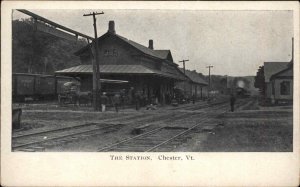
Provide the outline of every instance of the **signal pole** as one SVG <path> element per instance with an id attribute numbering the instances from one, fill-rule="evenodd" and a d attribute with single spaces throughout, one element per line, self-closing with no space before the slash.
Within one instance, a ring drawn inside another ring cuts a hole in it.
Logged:
<path id="1" fill-rule="evenodd" d="M 214 67 L 210 65 L 209 66 L 205 67 L 209 69 L 209 86 L 208 99 L 210 97 L 211 85 L 211 80 L 210 69 Z"/>
<path id="2" fill-rule="evenodd" d="M 98 12 L 95 12 L 91 13 L 82 15 L 85 16 L 93 16 L 94 36 L 95 34 L 94 43 L 95 57 L 95 61 L 93 61 L 93 106 L 95 111 L 98 111 L 100 107 L 101 101 L 99 98 L 99 94 L 101 94 L 100 74 L 99 65 L 98 47 L 97 32 L 96 19 L 96 15 L 104 14 L 104 12 L 96 13 Z"/>

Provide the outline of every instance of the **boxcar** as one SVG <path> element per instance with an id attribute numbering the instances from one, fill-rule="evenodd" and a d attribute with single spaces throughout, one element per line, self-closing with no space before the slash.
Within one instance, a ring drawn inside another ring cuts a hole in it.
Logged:
<path id="1" fill-rule="evenodd" d="M 29 97 L 35 100 L 50 99 L 57 98 L 58 94 L 62 93 L 63 89 L 63 84 L 67 82 L 76 82 L 75 78 L 63 76 L 46 75 L 38 74 L 17 73 L 13 73 L 12 78 L 12 91 L 13 101 L 24 101 L 25 98 L 29 98 Z"/>
<path id="2" fill-rule="evenodd" d="M 12 86 L 12 90 L 13 98 L 18 100 L 22 100 L 26 97 L 31 97 L 35 95 L 35 76 L 31 74 L 23 74 L 19 73 L 17 74 L 13 74 L 12 81 L 13 85 Z"/>
<path id="3" fill-rule="evenodd" d="M 36 97 L 38 97 L 40 99 L 48 98 L 52 97 L 52 99 L 55 95 L 55 77 L 51 75 L 36 75 L 35 93 Z"/>

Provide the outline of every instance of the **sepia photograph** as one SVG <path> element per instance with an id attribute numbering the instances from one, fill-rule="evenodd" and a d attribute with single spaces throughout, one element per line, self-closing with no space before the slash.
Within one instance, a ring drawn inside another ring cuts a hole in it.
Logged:
<path id="1" fill-rule="evenodd" d="M 12 16 L 12 151 L 38 152 L 43 151 L 55 152 L 59 151 L 118 152 L 262 152 L 293 152 L 293 65 L 294 61 L 293 26 L 293 11 L 221 11 L 105 10 L 36 10 L 14 9 Z"/>
<path id="2" fill-rule="evenodd" d="M 6 186 L 287 186 L 299 186 L 299 4 L 291 2 L 155 2 L 150 1 L 106 2 L 87 1 L 43 2 L 26 2 L 3 2 L 1 9 L 1 185 Z"/>

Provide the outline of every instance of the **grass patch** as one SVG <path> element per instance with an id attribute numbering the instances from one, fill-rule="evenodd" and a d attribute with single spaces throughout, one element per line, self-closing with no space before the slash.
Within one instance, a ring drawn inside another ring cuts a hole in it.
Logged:
<path id="1" fill-rule="evenodd" d="M 30 123 L 26 122 L 22 122 L 21 121 L 23 130 L 27 130 L 35 128 L 41 128 L 45 126 L 46 125 L 36 122 L 32 122 Z"/>
<path id="2" fill-rule="evenodd" d="M 228 121 L 223 128 L 215 128 L 215 134 L 210 134 L 205 142 L 203 142 L 203 151 L 216 152 L 288 152 L 292 151 L 292 147 L 293 135 L 292 125 L 283 125 L 276 121 L 260 122 L 247 122 L 246 120 L 243 122 L 232 122 Z"/>

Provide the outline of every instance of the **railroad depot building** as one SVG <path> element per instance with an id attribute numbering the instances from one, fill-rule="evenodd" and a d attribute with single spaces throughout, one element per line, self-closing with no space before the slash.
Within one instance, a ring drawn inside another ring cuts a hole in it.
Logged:
<path id="1" fill-rule="evenodd" d="M 188 79 L 187 81 L 179 82 L 176 83 L 175 87 L 184 91 L 185 95 L 189 97 L 196 96 L 196 99 L 203 99 L 207 97 L 208 95 L 208 85 L 207 81 L 202 78 L 195 70 L 191 71 L 192 70 L 185 70 L 182 68 L 179 69 L 188 77 Z"/>
<path id="2" fill-rule="evenodd" d="M 167 96 L 168 98 L 173 94 L 175 83 L 179 81 L 184 81 L 188 78 L 179 70 L 178 65 L 174 63 L 170 50 L 155 50 L 153 44 L 153 40 L 149 40 L 149 46 L 147 47 L 116 34 L 114 21 L 110 21 L 109 24 L 108 32 L 98 38 L 98 47 L 100 75 L 101 79 L 108 79 L 129 81 L 125 84 L 105 84 L 101 85 L 102 91 L 118 90 L 122 89 L 127 90 L 133 89 L 138 92 L 146 96 L 147 98 L 156 97 L 160 103 L 164 104 Z M 81 82 L 81 91 L 92 91 L 93 57 L 93 48 L 92 44 L 88 44 L 74 54 L 80 57 L 82 65 L 77 66 L 55 72 L 58 75 L 63 75 L 75 77 L 79 77 Z"/>

